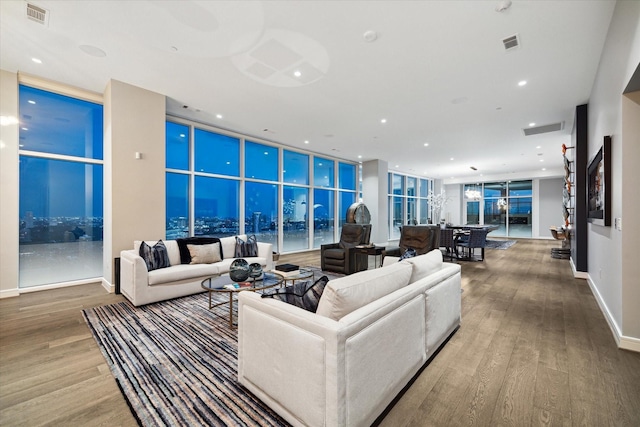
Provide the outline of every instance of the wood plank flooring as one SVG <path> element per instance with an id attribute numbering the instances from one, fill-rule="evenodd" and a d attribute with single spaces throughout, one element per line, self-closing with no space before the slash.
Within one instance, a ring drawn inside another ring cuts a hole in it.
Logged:
<path id="1" fill-rule="evenodd" d="M 383 419 L 380 426 L 448 426 L 469 425 L 486 426 L 575 425 L 598 426 L 640 426 L 640 354 L 617 349 L 605 320 L 586 282 L 572 277 L 569 261 L 550 258 L 549 251 L 556 241 L 521 240 L 508 250 L 487 250 L 485 262 L 463 262 L 462 326 Z M 81 315 L 80 309 L 120 301 L 124 297 L 106 293 L 99 284 L 24 294 L 19 297 L 0 300 L 0 426 L 136 426 L 135 421 Z M 280 261 L 319 266 L 319 252 L 312 252 L 282 256 Z"/>

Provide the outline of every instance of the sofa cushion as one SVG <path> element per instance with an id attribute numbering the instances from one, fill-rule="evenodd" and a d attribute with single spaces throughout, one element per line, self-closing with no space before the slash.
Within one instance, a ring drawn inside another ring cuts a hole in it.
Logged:
<path id="1" fill-rule="evenodd" d="M 220 243 L 218 242 L 210 244 L 202 245 L 187 245 L 190 253 L 191 259 L 190 264 L 207 264 L 214 263 L 218 262 L 222 260 L 220 253 Z"/>
<path id="2" fill-rule="evenodd" d="M 347 314 L 407 285 L 412 273 L 411 265 L 405 262 L 399 262 L 389 266 L 372 270 L 368 270 L 347 276 L 331 280 L 325 289 L 320 300 L 316 314 L 336 320 L 339 320 Z"/>
<path id="3" fill-rule="evenodd" d="M 262 298 L 271 298 L 280 300 L 311 312 L 316 312 L 319 301 L 327 283 L 329 280 L 327 276 L 323 276 L 314 282 L 309 281 L 299 282 L 281 289 L 262 294 Z"/>
<path id="4" fill-rule="evenodd" d="M 411 258 L 406 259 L 402 262 L 412 265 L 412 272 L 410 280 L 411 284 L 441 269 L 443 262 L 442 254 L 439 249 L 435 249 L 427 253 Z"/>
<path id="5" fill-rule="evenodd" d="M 237 258 L 249 257 L 253 257 L 257 256 L 258 252 L 257 244 L 257 240 L 255 235 L 251 235 L 245 240 L 239 237 L 236 237 L 236 244 L 234 252 L 234 257 Z"/>
<path id="6" fill-rule="evenodd" d="M 216 264 L 195 264 L 189 265 L 179 264 L 170 267 L 149 272 L 148 279 L 148 284 L 151 286 L 175 282 L 176 286 L 180 286 L 180 281 L 192 279 L 200 277 L 204 278 L 208 276 L 216 276 L 219 272 Z"/>
<path id="7" fill-rule="evenodd" d="M 180 259 L 182 264 L 191 264 L 191 255 L 187 245 L 201 245 L 212 244 L 217 242 L 219 243 L 221 239 L 214 237 L 189 237 L 187 238 L 180 238 L 176 239 L 177 244 L 179 248 L 180 255 Z M 225 256 L 221 246 L 220 253 L 222 259 Z"/>
<path id="8" fill-rule="evenodd" d="M 234 236 L 220 238 L 221 248 L 221 254 L 224 259 L 232 259 L 234 258 L 236 242 L 236 237 L 238 237 L 246 241 L 246 235 L 237 235 L 239 236 L 234 237 Z"/>
<path id="9" fill-rule="evenodd" d="M 145 262 L 148 271 L 169 267 L 170 265 L 167 249 L 162 240 L 159 240 L 152 246 L 143 241 L 140 245 L 139 252 L 140 257 L 142 257 Z"/>

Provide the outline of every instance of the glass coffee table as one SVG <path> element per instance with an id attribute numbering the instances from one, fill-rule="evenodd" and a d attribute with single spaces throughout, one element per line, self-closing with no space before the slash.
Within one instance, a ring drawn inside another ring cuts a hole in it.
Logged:
<path id="1" fill-rule="evenodd" d="M 209 302 L 209 309 L 225 304 L 229 304 L 229 324 L 230 328 L 234 328 L 233 317 L 233 311 L 234 295 L 243 291 L 257 291 L 272 288 L 277 286 L 283 284 L 284 280 L 283 276 L 273 273 L 265 272 L 262 279 L 248 282 L 243 282 L 239 284 L 233 281 L 227 274 L 220 276 L 213 276 L 202 281 L 200 286 L 208 292 Z M 212 293 L 229 294 L 229 300 L 217 303 L 212 303 Z M 227 286 L 229 285 L 238 285 L 238 288 Z"/>
<path id="2" fill-rule="evenodd" d="M 283 286 L 286 286 L 287 282 L 290 282 L 291 284 L 295 284 L 295 282 L 300 280 L 307 279 L 311 278 L 313 281 L 314 275 L 314 270 L 310 268 L 305 267 L 301 267 L 296 274 L 291 274 L 285 273 L 281 274 L 283 277 Z M 274 274 L 280 274 L 279 272 Z"/>

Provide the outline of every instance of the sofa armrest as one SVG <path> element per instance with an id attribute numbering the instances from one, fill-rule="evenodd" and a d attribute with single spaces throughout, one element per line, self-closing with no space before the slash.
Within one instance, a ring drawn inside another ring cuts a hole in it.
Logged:
<path id="1" fill-rule="evenodd" d="M 123 250 L 120 254 L 121 261 L 120 276 L 120 288 L 122 293 L 130 300 L 135 303 L 136 297 L 136 288 L 140 286 L 148 286 L 148 274 L 147 267 L 144 260 L 133 250 Z"/>

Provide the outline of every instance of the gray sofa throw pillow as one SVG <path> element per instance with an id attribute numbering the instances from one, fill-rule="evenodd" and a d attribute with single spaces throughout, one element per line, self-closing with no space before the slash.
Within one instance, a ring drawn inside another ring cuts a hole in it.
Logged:
<path id="1" fill-rule="evenodd" d="M 329 280 L 327 276 L 322 276 L 321 278 L 312 283 L 311 281 L 299 282 L 276 291 L 267 292 L 260 297 L 264 298 L 271 298 L 280 300 L 311 312 L 315 313 L 321 296 Z"/>
<path id="2" fill-rule="evenodd" d="M 139 254 L 145 262 L 148 271 L 152 271 L 157 269 L 169 267 L 170 263 L 167 249 L 162 240 L 159 240 L 152 248 L 144 241 L 140 244 Z"/>
<path id="3" fill-rule="evenodd" d="M 235 258 L 252 257 L 258 257 L 257 239 L 255 235 L 247 236 L 247 242 L 236 236 L 236 243 L 234 256 Z"/>

